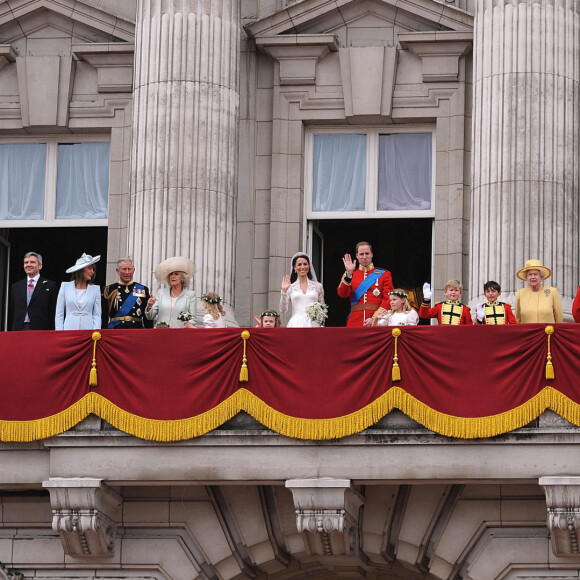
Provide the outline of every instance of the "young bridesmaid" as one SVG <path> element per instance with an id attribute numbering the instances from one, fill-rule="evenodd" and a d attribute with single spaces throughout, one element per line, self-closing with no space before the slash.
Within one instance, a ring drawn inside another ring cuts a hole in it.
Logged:
<path id="1" fill-rule="evenodd" d="M 411 306 L 408 300 L 408 295 L 404 290 L 397 288 L 390 292 L 389 295 L 391 310 L 382 317 L 377 317 L 377 320 L 372 324 L 383 326 L 417 325 L 419 321 L 419 317 L 417 313 Z"/>

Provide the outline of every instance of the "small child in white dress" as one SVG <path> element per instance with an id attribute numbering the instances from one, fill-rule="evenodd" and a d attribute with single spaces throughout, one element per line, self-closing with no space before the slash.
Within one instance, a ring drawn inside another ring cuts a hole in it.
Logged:
<path id="1" fill-rule="evenodd" d="M 408 295 L 403 289 L 397 288 L 390 292 L 389 295 L 391 310 L 382 317 L 378 317 L 374 325 L 385 326 L 417 325 L 419 321 L 418 313 L 412 308 L 408 300 Z"/>
<path id="2" fill-rule="evenodd" d="M 206 315 L 204 315 L 203 320 L 204 328 L 226 328 L 225 317 L 226 313 L 221 305 L 221 299 L 217 293 L 209 292 L 201 296 Z"/>

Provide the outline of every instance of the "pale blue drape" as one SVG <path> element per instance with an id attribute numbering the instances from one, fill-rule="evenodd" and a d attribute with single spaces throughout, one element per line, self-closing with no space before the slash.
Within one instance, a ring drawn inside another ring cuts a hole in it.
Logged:
<path id="1" fill-rule="evenodd" d="M 45 179 L 46 169 L 46 144 L 28 143 L 20 144 L 0 144 L 0 220 L 40 220 L 44 218 Z"/>
<path id="2" fill-rule="evenodd" d="M 431 149 L 432 137 L 430 133 L 413 133 L 411 134 L 388 134 L 379 136 L 378 210 L 429 210 L 431 206 L 431 188 L 432 158 Z"/>
<path id="3" fill-rule="evenodd" d="M 314 135 L 313 173 L 313 196 L 312 207 L 313 211 L 359 211 L 365 209 L 366 157 L 366 135 Z"/>
<path id="4" fill-rule="evenodd" d="M 89 142 L 91 143 L 58 144 L 58 153 L 57 185 L 56 200 L 56 219 L 92 219 L 107 218 L 108 212 L 108 196 L 109 174 L 110 144 L 106 142 Z"/>

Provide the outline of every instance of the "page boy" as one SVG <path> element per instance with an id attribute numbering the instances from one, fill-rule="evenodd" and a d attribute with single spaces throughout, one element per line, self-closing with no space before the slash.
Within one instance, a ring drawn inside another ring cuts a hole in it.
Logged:
<path id="1" fill-rule="evenodd" d="M 437 318 L 439 325 L 472 325 L 472 320 L 470 310 L 459 301 L 463 291 L 463 287 L 460 281 L 452 279 L 447 282 L 444 289 L 444 294 L 448 300 L 436 304 L 430 308 L 430 301 L 433 293 L 429 283 L 425 283 L 423 287 L 423 301 L 419 310 L 419 318 Z"/>
<path id="2" fill-rule="evenodd" d="M 487 303 L 483 304 L 478 304 L 477 309 L 477 324 L 499 325 L 510 324 L 517 324 L 517 322 L 510 305 L 502 302 L 498 302 L 498 299 L 501 294 L 501 287 L 496 281 L 489 281 L 484 284 L 484 294 L 487 299 Z"/>

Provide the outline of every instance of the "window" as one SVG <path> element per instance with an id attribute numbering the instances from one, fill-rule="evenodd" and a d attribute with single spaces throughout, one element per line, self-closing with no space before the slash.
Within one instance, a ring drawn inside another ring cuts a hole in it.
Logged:
<path id="1" fill-rule="evenodd" d="M 76 225 L 80 219 L 86 225 L 106 225 L 108 212 L 108 196 L 110 143 L 99 141 L 67 142 L 56 137 L 37 142 L 0 142 L 0 227 L 36 227 L 44 225 L 59 226 Z"/>
<path id="2" fill-rule="evenodd" d="M 396 131 L 372 128 L 350 132 L 334 129 L 322 130 L 318 128 L 307 134 L 307 166 L 306 171 L 307 217 L 312 219 L 358 217 L 433 217 L 433 133 L 425 131 Z"/>

